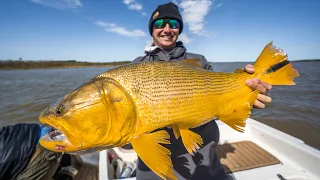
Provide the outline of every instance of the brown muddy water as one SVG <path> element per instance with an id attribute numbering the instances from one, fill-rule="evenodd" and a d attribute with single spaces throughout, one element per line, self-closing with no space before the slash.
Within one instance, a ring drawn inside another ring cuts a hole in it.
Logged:
<path id="1" fill-rule="evenodd" d="M 0 127 L 21 122 L 38 122 L 38 117 L 40 112 L 79 85 L 87 81 L 94 76 L 108 70 L 105 68 L 76 68 L 72 69 L 19 70 L 0 71 Z M 302 140 L 307 144 L 320 150 L 320 61 L 311 61 L 309 62 L 293 62 L 294 67 L 299 71 L 300 75 L 295 81 L 296 86 L 274 86 L 269 93 L 273 100 L 272 104 L 268 104 L 264 110 L 253 109 L 251 118 L 252 118 L 292 135 Z M 244 66 L 248 63 L 213 63 L 215 71 L 220 71 L 229 72 Z"/>

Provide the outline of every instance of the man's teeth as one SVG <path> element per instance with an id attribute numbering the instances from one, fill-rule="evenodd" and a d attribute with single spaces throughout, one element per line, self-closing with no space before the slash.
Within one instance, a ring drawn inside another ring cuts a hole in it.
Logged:
<path id="1" fill-rule="evenodd" d="M 163 38 L 167 38 L 168 39 L 172 38 L 172 36 L 162 36 Z"/>

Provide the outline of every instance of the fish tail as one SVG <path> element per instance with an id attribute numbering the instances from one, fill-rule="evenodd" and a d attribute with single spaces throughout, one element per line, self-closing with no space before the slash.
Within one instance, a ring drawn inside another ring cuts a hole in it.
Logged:
<path id="1" fill-rule="evenodd" d="M 281 49 L 278 48 L 272 45 L 271 41 L 263 50 L 262 52 L 254 64 L 255 70 L 255 71 L 259 73 L 260 75 L 259 79 L 268 83 L 272 85 L 295 85 L 294 81 L 293 80 L 294 78 L 299 76 L 299 74 L 296 69 L 293 68 L 293 67 L 288 60 L 287 54 Z"/>

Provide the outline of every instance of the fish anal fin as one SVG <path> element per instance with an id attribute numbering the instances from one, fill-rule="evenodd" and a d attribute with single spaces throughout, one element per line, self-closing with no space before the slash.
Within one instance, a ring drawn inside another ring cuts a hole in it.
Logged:
<path id="1" fill-rule="evenodd" d="M 182 62 L 189 65 L 200 68 L 202 68 L 202 64 L 200 60 L 198 59 L 185 59 L 180 61 Z"/>
<path id="2" fill-rule="evenodd" d="M 237 102 L 233 101 L 221 107 L 221 109 L 219 119 L 223 122 L 230 126 L 232 128 L 240 132 L 244 132 L 244 128 L 245 128 L 247 117 L 248 119 L 251 114 L 251 110 L 255 101 L 256 100 L 259 93 L 257 90 L 250 93 L 247 98 L 239 98 L 244 100 L 240 101 L 242 102 Z M 234 106 L 237 105 L 239 106 Z"/>
<path id="3" fill-rule="evenodd" d="M 175 137 L 177 140 L 180 136 L 180 131 L 178 125 L 172 125 L 172 129 Z"/>
<path id="4" fill-rule="evenodd" d="M 169 137 L 170 139 L 169 133 L 163 130 L 161 130 L 152 133 L 148 133 L 140 135 L 132 140 L 131 139 L 131 143 L 133 147 L 137 154 L 146 165 L 156 174 L 163 179 L 165 179 L 169 178 L 173 180 L 177 180 L 176 176 L 175 178 L 172 162 L 170 157 L 171 153 L 168 149 L 162 146 L 161 144 L 170 144 Z"/>
<path id="5" fill-rule="evenodd" d="M 179 129 L 182 140 L 183 143 L 187 151 L 192 155 L 194 155 L 199 148 L 203 145 L 203 141 L 200 135 L 196 133 L 195 133 L 190 130 L 186 128 L 181 128 Z"/>

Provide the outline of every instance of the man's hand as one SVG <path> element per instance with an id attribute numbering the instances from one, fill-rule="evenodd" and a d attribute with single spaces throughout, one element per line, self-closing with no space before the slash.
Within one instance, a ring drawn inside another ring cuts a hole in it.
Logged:
<path id="1" fill-rule="evenodd" d="M 265 106 L 264 102 L 265 103 L 267 103 L 271 102 L 272 99 L 268 96 L 266 95 L 267 93 L 272 87 L 271 85 L 267 83 L 257 79 L 248 79 L 247 78 L 246 83 L 252 90 L 259 90 L 260 92 L 260 93 L 257 98 L 257 99 L 254 104 L 254 107 L 259 108 L 264 108 Z M 250 64 L 246 65 L 245 68 L 244 68 L 246 72 L 251 74 L 252 73 L 254 72 L 254 66 Z"/>

